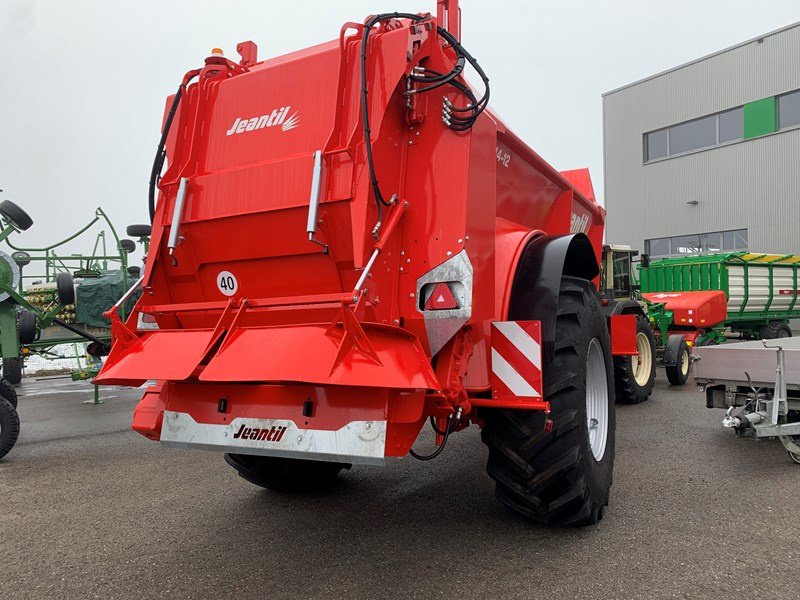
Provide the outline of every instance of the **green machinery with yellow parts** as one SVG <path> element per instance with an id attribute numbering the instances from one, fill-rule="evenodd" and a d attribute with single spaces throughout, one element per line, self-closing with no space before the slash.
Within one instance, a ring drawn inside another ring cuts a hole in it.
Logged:
<path id="1" fill-rule="evenodd" d="M 687 294 L 718 291 L 724 293 L 724 309 L 714 313 L 718 315 L 716 323 L 705 322 L 702 327 L 696 322 L 688 328 L 702 330 L 705 337 L 700 338 L 700 346 L 704 340 L 723 341 L 728 331 L 746 339 L 771 339 L 791 336 L 790 319 L 800 319 L 799 285 L 800 255 L 784 255 L 747 252 L 703 254 L 646 261 L 639 266 L 640 292 L 647 298 L 674 293 Z"/>

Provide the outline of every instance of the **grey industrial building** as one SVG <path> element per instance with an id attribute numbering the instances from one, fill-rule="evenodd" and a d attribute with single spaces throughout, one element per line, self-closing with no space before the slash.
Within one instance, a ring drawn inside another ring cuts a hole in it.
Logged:
<path id="1" fill-rule="evenodd" d="M 655 257 L 704 252 L 744 250 L 771 253 L 800 253 L 800 22 L 603 94 L 605 204 L 608 212 L 606 240 L 611 244 L 628 244 Z"/>

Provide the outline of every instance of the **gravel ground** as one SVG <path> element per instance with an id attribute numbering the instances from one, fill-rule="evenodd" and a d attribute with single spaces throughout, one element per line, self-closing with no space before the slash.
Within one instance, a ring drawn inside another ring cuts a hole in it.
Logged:
<path id="1" fill-rule="evenodd" d="M 333 493 L 302 497 L 271 494 L 244 482 L 214 453 L 164 449 L 129 430 L 131 411 L 141 391 L 116 388 L 103 389 L 104 405 L 82 405 L 92 394 L 90 385 L 61 379 L 26 380 L 19 392 L 23 430 L 18 445 L 0 464 L 0 599 L 31 598 L 425 598 L 732 598 L 797 598 L 800 593 L 800 466 L 791 463 L 779 443 L 736 439 L 718 426 L 723 412 L 706 410 L 701 393 L 691 386 L 669 389 L 661 372 L 654 397 L 646 405 L 617 407 L 617 456 L 611 504 L 599 526 L 577 530 L 540 528 L 515 517 L 493 499 L 491 482 L 485 474 L 486 453 L 475 427 L 454 437 L 442 457 L 427 464 L 408 459 L 382 467 L 353 467 Z"/>

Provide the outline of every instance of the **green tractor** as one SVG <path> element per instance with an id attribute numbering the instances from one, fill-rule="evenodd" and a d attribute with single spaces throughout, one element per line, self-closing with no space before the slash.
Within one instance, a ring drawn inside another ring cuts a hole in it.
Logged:
<path id="1" fill-rule="evenodd" d="M 614 367 L 617 401 L 626 404 L 637 404 L 648 400 L 653 390 L 656 373 L 657 344 L 647 312 L 647 303 L 639 298 L 637 281 L 633 271 L 634 259 L 639 253 L 628 246 L 618 245 L 604 245 L 603 250 L 599 290 L 602 305 L 607 317 L 614 315 L 636 315 L 636 334 L 638 356 L 614 356 Z"/>

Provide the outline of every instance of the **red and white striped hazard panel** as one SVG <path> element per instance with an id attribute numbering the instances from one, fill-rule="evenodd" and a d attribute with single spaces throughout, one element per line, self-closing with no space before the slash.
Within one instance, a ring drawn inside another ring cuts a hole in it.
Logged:
<path id="1" fill-rule="evenodd" d="M 507 322 L 492 322 L 491 341 L 492 388 L 494 397 L 529 397 L 540 398 L 542 387 L 541 358 L 541 321 L 505 321 Z"/>

